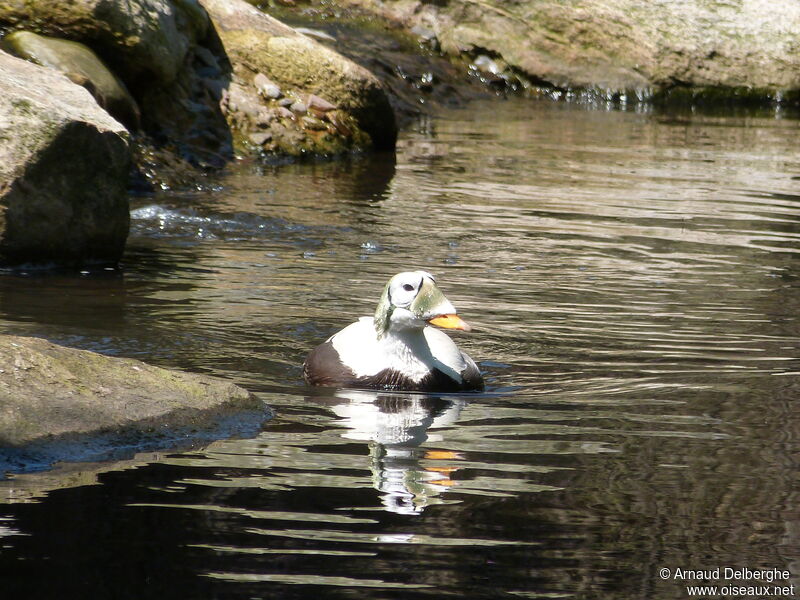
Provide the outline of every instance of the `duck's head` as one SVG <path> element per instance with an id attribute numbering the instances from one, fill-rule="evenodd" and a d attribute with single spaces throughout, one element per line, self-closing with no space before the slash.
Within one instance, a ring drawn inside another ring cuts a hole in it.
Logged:
<path id="1" fill-rule="evenodd" d="M 384 289 L 382 296 L 375 313 L 374 324 L 379 338 L 391 331 L 399 331 L 405 329 L 422 329 L 428 323 L 448 329 L 470 330 L 470 326 L 456 314 L 456 309 L 438 288 L 432 275 L 424 271 L 401 272 L 391 278 Z"/>

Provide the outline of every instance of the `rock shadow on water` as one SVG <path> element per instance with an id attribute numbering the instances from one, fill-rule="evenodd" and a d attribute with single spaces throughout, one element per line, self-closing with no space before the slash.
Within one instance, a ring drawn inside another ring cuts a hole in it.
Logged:
<path id="1" fill-rule="evenodd" d="M 117 339 L 123 331 L 147 320 L 151 330 L 162 316 L 165 303 L 153 298 L 160 292 L 180 290 L 195 302 L 202 298 L 192 292 L 202 285 L 200 281 L 186 274 L 200 272 L 198 255 L 192 247 L 181 247 L 180 262 L 167 250 L 138 243 L 128 248 L 121 265 L 117 267 L 85 267 L 80 269 L 51 266 L 19 266 L 0 270 L 0 313 L 4 322 L 4 333 L 39 336 L 71 346 L 94 349 L 87 345 L 88 341 L 100 334 L 104 340 Z M 142 278 L 163 277 L 162 282 L 146 294 L 141 293 Z M 119 348 L 101 344 L 103 354 L 118 354 Z"/>

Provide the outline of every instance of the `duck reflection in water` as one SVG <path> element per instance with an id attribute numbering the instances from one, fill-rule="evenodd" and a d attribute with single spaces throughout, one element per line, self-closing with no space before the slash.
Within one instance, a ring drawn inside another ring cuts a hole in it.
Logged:
<path id="1" fill-rule="evenodd" d="M 389 511 L 402 514 L 419 514 L 429 505 L 442 503 L 441 494 L 456 483 L 450 475 L 458 469 L 457 462 L 461 457 L 457 452 L 419 448 L 423 443 L 441 441 L 442 436 L 429 430 L 454 425 L 465 401 L 457 397 L 442 397 L 423 394 L 354 390 L 340 390 L 335 393 L 335 399 L 340 400 L 331 408 L 348 429 L 341 434 L 345 438 L 369 442 L 373 485 L 382 495 L 381 502 Z"/>

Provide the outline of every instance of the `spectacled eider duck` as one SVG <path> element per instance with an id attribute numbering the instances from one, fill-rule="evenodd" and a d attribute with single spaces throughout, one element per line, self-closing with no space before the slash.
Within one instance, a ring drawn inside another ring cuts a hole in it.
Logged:
<path id="1" fill-rule="evenodd" d="M 459 349 L 449 336 L 428 324 L 449 329 L 470 330 L 469 326 L 456 313 L 456 309 L 436 286 L 433 276 L 424 271 L 402 272 L 391 278 L 385 288 L 373 317 L 363 317 L 332 336 L 328 340 L 311 351 L 304 364 L 303 372 L 307 383 L 314 385 L 393 390 L 439 392 L 474 391 L 483 389 L 483 378 L 474 361 Z"/>

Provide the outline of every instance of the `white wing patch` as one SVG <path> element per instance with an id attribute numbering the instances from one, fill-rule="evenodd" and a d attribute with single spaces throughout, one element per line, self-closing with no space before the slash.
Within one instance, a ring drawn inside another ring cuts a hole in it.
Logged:
<path id="1" fill-rule="evenodd" d="M 341 362 L 352 370 L 357 377 L 375 375 L 382 369 L 384 361 L 382 361 L 372 317 L 361 317 L 358 321 L 348 326 L 330 338 L 331 343 L 339 355 Z"/>
<path id="2" fill-rule="evenodd" d="M 466 369 L 467 363 L 463 354 L 449 336 L 440 330 L 433 327 L 425 327 L 423 331 L 433 356 L 440 365 L 436 366 L 457 381 L 462 381 L 461 373 Z"/>

